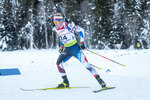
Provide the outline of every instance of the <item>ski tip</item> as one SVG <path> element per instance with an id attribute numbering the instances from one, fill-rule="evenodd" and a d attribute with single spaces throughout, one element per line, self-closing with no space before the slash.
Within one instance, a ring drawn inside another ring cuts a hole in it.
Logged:
<path id="1" fill-rule="evenodd" d="M 117 88 L 115 87 L 105 87 L 99 90 L 93 91 L 93 93 L 101 92 L 102 91 L 112 89 Z"/>
<path id="2" fill-rule="evenodd" d="M 34 91 L 32 89 L 28 89 L 20 88 L 20 90 L 25 91 Z"/>

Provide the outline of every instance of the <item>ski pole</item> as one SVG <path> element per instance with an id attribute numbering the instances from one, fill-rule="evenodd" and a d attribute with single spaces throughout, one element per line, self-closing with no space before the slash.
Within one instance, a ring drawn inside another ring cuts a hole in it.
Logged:
<path id="1" fill-rule="evenodd" d="M 92 64 L 89 64 L 92 66 L 98 69 L 102 70 L 103 69 Z M 107 73 L 112 71 L 109 69 L 106 70 Z"/>
<path id="2" fill-rule="evenodd" d="M 102 70 L 102 68 L 101 68 L 89 63 L 90 65 L 98 69 Z M 74 55 L 73 57 L 75 58 Z"/>
<path id="3" fill-rule="evenodd" d="M 102 57 L 108 60 L 120 65 L 125 67 L 126 66 L 122 64 L 113 60 L 106 57 L 102 55 L 96 53 L 90 50 L 86 49 L 84 49 L 92 53 Z"/>
<path id="4" fill-rule="evenodd" d="M 100 68 L 92 64 L 89 64 L 92 66 L 98 69 L 102 70 L 102 68 Z"/>
<path id="5" fill-rule="evenodd" d="M 100 70 L 102 70 L 102 68 L 101 68 L 89 63 L 90 65 Z M 106 72 L 108 72 L 109 71 L 110 73 L 110 69 L 107 69 Z M 73 57 L 75 58 L 74 55 Z"/>

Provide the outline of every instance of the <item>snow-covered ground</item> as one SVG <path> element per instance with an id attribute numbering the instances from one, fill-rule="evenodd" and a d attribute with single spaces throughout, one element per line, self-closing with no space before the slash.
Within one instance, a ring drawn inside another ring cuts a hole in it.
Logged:
<path id="1" fill-rule="evenodd" d="M 89 63 L 90 63 L 99 67 L 103 70 L 96 69 L 100 75 L 104 80 L 108 86 L 115 86 L 116 88 L 112 90 L 105 91 L 97 93 L 93 93 L 92 90 L 96 90 L 100 88 L 99 84 L 97 82 L 89 72 L 89 71 L 84 68 L 76 59 L 72 57 L 69 62 L 65 63 L 65 68 L 69 78 L 71 86 L 85 86 L 90 88 L 75 89 L 61 90 L 37 91 L 23 91 L 19 88 L 26 88 L 28 89 L 54 87 L 58 84 L 62 82 L 62 80 L 56 66 L 56 61 L 59 54 L 57 50 L 48 50 L 32 50 L 22 51 L 4 52 L 0 52 L 0 69 L 11 68 L 17 68 L 21 71 L 21 75 L 4 76 L 0 76 L 0 100 L 149 100 L 150 98 L 150 50 L 92 50 L 95 52 L 112 59 L 122 64 L 126 64 L 126 67 L 121 66 L 105 59 L 89 52 L 84 50 L 84 52 L 88 59 Z M 110 72 L 106 72 L 109 68 Z"/>

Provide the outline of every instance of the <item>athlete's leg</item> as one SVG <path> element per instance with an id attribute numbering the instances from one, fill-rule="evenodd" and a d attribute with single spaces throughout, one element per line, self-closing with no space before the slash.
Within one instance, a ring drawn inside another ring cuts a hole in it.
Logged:
<path id="1" fill-rule="evenodd" d="M 71 55 L 65 51 L 63 51 L 59 56 L 57 61 L 56 64 L 60 73 L 63 80 L 63 82 L 62 83 L 57 86 L 59 87 L 69 87 L 69 83 L 65 70 L 63 66 L 63 63 L 67 61 L 71 58 Z"/>
<path id="2" fill-rule="evenodd" d="M 98 81 L 102 88 L 106 86 L 105 82 L 102 80 L 97 72 L 94 67 L 91 66 L 88 62 L 86 57 L 81 50 L 80 50 L 75 57 L 87 68 L 85 69 L 88 69 L 96 79 Z"/>
<path id="3" fill-rule="evenodd" d="M 96 75 L 98 75 L 97 71 L 96 71 L 94 67 L 93 69 L 93 65 L 92 67 L 88 62 L 87 58 L 86 57 L 81 50 L 80 50 L 75 57 L 83 64 L 86 68 L 87 69 L 91 72 L 93 76 Z"/>
<path id="4" fill-rule="evenodd" d="M 64 70 L 63 63 L 65 62 L 71 58 L 71 56 L 65 52 L 62 52 L 59 56 L 57 60 L 56 64 L 61 75 L 62 76 L 66 75 L 65 68 Z"/>

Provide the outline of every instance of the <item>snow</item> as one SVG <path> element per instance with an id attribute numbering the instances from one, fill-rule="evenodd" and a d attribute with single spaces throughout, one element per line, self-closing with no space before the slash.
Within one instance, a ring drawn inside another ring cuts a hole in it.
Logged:
<path id="1" fill-rule="evenodd" d="M 87 21 L 86 24 L 89 25 L 90 25 L 90 21 Z"/>
<path id="2" fill-rule="evenodd" d="M 102 70 L 96 69 L 100 75 L 104 80 L 108 86 L 115 86 L 116 88 L 112 90 L 105 91 L 98 93 L 93 93 L 92 90 L 100 89 L 100 87 L 96 80 L 93 77 L 76 59 L 72 57 L 69 62 L 65 63 L 65 68 L 69 78 L 71 86 L 86 86 L 91 88 L 74 89 L 62 90 L 36 91 L 23 91 L 19 88 L 24 88 L 28 89 L 54 87 L 58 84 L 62 82 L 62 80 L 55 64 L 59 54 L 57 49 L 53 50 L 49 49 L 50 50 L 28 50 L 24 51 L 2 52 L 0 54 L 0 69 L 11 68 L 17 68 L 21 71 L 21 75 L 0 76 L 0 99 L 3 100 L 101 100 L 149 100 L 150 90 L 150 72 L 149 74 L 150 66 L 149 68 L 150 51 L 149 49 L 145 50 L 91 50 L 93 51 L 107 57 L 120 63 L 127 65 L 124 67 L 98 56 L 87 51 L 84 52 L 88 59 L 89 63 L 90 63 L 98 67 L 102 68 Z M 110 72 L 106 72 L 109 68 Z"/>

